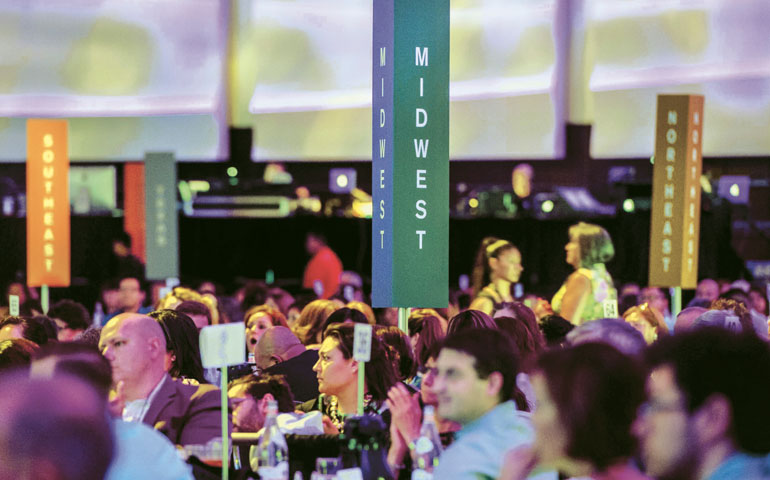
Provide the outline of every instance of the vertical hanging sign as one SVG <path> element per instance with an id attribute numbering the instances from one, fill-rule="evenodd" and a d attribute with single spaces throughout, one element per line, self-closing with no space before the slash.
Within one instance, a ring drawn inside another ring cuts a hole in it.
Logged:
<path id="1" fill-rule="evenodd" d="M 374 2 L 373 29 L 373 69 L 372 150 L 373 160 L 372 300 L 375 307 L 444 307 L 448 304 L 449 126 L 449 0 L 428 0 L 417 2 L 406 0 L 379 0 Z"/>
<path id="2" fill-rule="evenodd" d="M 653 180 L 649 269 L 649 283 L 654 286 L 692 288 L 697 287 L 699 229 L 700 225 L 701 195 L 700 180 L 702 165 L 702 134 L 704 97 L 699 95 L 659 95 L 657 104 L 655 160 L 653 171 Z"/>
<path id="3" fill-rule="evenodd" d="M 28 119 L 27 124 L 27 166 L 26 170 L 27 218 L 27 280 L 29 286 L 70 286 L 70 238 L 69 171 L 67 124 L 66 120 L 37 119 Z"/>
<path id="4" fill-rule="evenodd" d="M 145 193 L 146 249 L 146 277 L 150 280 L 159 280 L 179 276 L 178 243 L 178 221 L 176 187 L 177 181 L 175 160 L 172 153 L 147 153 L 145 159 Z"/>

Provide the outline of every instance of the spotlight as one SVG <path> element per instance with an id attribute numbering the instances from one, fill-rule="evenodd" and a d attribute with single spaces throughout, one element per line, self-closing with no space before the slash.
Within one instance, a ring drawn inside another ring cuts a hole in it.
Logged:
<path id="1" fill-rule="evenodd" d="M 356 172 L 355 169 L 349 168 L 332 168 L 329 172 L 329 190 L 334 193 L 350 193 L 356 188 L 357 184 Z"/>
<path id="2" fill-rule="evenodd" d="M 582 219 L 605 216 L 614 216 L 619 206 L 603 204 L 593 197 L 586 187 L 564 187 L 555 187 L 555 192 L 541 192 L 534 195 L 532 206 L 532 215 L 539 219 L 556 219 L 577 218 Z"/>
<path id="3" fill-rule="evenodd" d="M 749 176 L 737 175 L 725 175 L 720 177 L 718 183 L 718 196 L 727 200 L 733 204 L 749 204 L 749 193 L 751 180 Z"/>
<path id="4" fill-rule="evenodd" d="M 627 213 L 632 213 L 634 212 L 636 207 L 635 204 L 634 200 L 630 198 L 626 198 L 628 199 L 625 199 L 622 206 L 623 206 L 623 210 Z"/>
<path id="5" fill-rule="evenodd" d="M 536 218 L 541 219 L 549 219 L 561 215 L 565 209 L 564 201 L 555 192 L 539 192 L 534 195 L 531 204 L 531 214 Z"/>
<path id="6" fill-rule="evenodd" d="M 336 183 L 337 187 L 341 189 L 345 189 L 348 186 L 349 182 L 348 176 L 344 174 L 340 174 L 340 175 L 336 177 Z"/>

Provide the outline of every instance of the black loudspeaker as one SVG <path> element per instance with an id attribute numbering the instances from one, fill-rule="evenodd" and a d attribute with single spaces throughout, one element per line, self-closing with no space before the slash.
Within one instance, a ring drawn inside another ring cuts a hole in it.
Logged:
<path id="1" fill-rule="evenodd" d="M 229 127 L 229 160 L 231 164 L 236 166 L 248 164 L 252 161 L 251 157 L 253 134 L 253 129 L 251 128 Z"/>

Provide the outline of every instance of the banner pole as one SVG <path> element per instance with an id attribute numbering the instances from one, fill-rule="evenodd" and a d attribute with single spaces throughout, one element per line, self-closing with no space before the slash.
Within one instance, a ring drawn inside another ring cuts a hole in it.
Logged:
<path id="1" fill-rule="evenodd" d="M 409 309 L 401 307 L 398 310 L 398 326 L 401 331 L 408 335 L 409 335 L 408 326 L 408 321 Z"/>
<path id="2" fill-rule="evenodd" d="M 49 289 L 48 285 L 43 284 L 45 285 L 41 285 L 41 305 L 43 312 L 43 314 L 47 314 L 49 307 Z"/>
<path id="3" fill-rule="evenodd" d="M 358 363 L 357 402 L 357 415 L 364 415 L 364 397 L 366 385 L 365 382 L 365 363 L 371 359 L 372 326 L 368 324 L 355 324 L 354 334 L 353 357 Z"/>
<path id="4" fill-rule="evenodd" d="M 678 315 L 682 308 L 681 291 L 681 287 L 677 286 L 678 287 L 671 287 L 669 291 L 672 299 L 672 306 L 671 313 L 674 318 Z"/>
<path id="5" fill-rule="evenodd" d="M 222 480 L 228 480 L 229 472 L 229 443 L 228 420 L 228 410 L 227 381 L 227 366 L 223 366 L 221 369 L 221 408 L 222 442 Z"/>
<path id="6" fill-rule="evenodd" d="M 358 374 L 357 397 L 357 415 L 364 415 L 364 402 L 365 380 L 365 366 L 366 362 L 360 361 L 358 364 Z"/>

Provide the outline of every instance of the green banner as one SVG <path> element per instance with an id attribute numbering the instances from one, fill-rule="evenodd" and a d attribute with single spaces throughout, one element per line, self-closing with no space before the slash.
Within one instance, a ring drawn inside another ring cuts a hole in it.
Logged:
<path id="1" fill-rule="evenodd" d="M 175 159 L 172 153 L 147 153 L 145 159 L 146 257 L 146 276 L 148 280 L 160 280 L 179 276 L 178 233 L 178 219 L 176 190 L 177 180 Z"/>
<path id="2" fill-rule="evenodd" d="M 387 0 L 374 3 L 373 48 L 373 251 L 373 305 L 377 307 L 446 307 L 448 303 L 449 123 L 449 0 L 427 0 L 420 3 L 407 0 Z"/>

